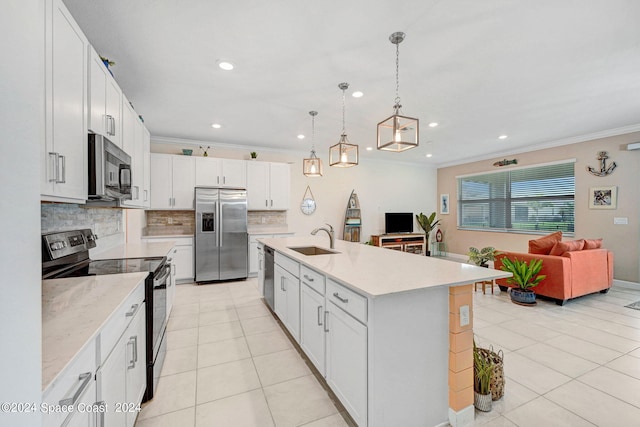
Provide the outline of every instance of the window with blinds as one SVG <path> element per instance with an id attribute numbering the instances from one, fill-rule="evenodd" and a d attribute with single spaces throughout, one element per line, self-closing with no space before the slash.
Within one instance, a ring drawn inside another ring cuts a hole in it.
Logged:
<path id="1" fill-rule="evenodd" d="M 458 177 L 458 227 L 462 229 L 516 232 L 553 232 L 559 230 L 569 234 L 574 233 L 574 208 L 575 186 L 574 162 L 571 161 L 469 176 Z"/>

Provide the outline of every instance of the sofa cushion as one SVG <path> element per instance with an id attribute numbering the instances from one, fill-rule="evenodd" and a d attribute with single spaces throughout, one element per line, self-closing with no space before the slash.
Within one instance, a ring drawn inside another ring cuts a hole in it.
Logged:
<path id="1" fill-rule="evenodd" d="M 555 255 L 559 256 L 565 254 L 563 253 L 570 252 L 579 251 L 583 249 L 585 245 L 585 240 L 581 239 L 580 240 L 568 241 L 561 241 L 556 243 L 551 250 L 549 255 Z"/>
<path id="2" fill-rule="evenodd" d="M 555 232 L 537 239 L 529 240 L 529 254 L 537 254 L 548 255 L 556 243 L 561 241 L 562 237 L 562 232 L 560 231 Z"/>
<path id="3" fill-rule="evenodd" d="M 585 243 L 583 250 L 594 249 L 598 249 L 602 247 L 602 238 L 598 239 L 584 239 Z"/>

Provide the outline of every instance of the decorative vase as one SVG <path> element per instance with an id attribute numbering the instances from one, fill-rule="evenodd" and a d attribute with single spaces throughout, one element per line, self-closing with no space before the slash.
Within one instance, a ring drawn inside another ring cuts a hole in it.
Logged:
<path id="1" fill-rule="evenodd" d="M 492 397 L 491 393 L 484 395 L 474 391 L 474 405 L 479 411 L 487 412 L 491 411 L 492 407 Z"/>
<path id="2" fill-rule="evenodd" d="M 533 291 L 529 290 L 524 290 L 516 288 L 511 288 L 510 293 L 511 299 L 514 303 L 524 305 L 536 305 L 536 295 Z"/>

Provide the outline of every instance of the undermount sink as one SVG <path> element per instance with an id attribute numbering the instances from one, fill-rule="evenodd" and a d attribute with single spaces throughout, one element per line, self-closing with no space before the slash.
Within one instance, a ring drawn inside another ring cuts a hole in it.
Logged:
<path id="1" fill-rule="evenodd" d="M 339 253 L 339 252 L 315 246 L 307 246 L 303 247 L 289 247 L 287 248 L 307 256 L 314 255 L 335 254 Z"/>

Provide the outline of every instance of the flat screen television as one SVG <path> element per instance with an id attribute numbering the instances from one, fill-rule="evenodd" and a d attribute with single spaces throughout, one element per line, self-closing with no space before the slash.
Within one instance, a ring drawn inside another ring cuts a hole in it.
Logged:
<path id="1" fill-rule="evenodd" d="M 402 233 L 413 233 L 413 213 L 391 213 L 387 212 L 385 215 L 385 234 Z"/>

